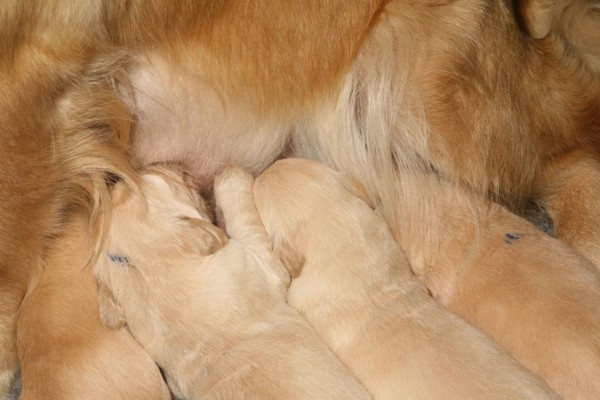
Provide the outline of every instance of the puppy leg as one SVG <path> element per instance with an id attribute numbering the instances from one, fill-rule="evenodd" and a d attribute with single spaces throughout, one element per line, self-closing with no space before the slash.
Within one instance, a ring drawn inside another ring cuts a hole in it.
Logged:
<path id="1" fill-rule="evenodd" d="M 243 243 L 259 260 L 259 264 L 268 266 L 267 270 L 274 272 L 277 280 L 288 285 L 290 278 L 285 269 L 273 254 L 270 240 L 264 227 L 254 201 L 252 188 L 254 179 L 250 173 L 241 169 L 229 167 L 215 178 L 214 189 L 216 203 L 222 212 L 228 234 L 233 238 Z"/>
<path id="2" fill-rule="evenodd" d="M 542 196 L 542 200 L 548 212 L 553 219 L 555 236 L 572 247 L 595 264 L 600 269 L 600 161 L 591 153 L 583 151 L 576 151 L 556 160 L 544 170 L 538 183 Z"/>
<path id="3" fill-rule="evenodd" d="M 255 249 L 259 252 L 264 250 L 264 244 L 269 242 L 266 232 L 262 227 L 262 223 L 254 205 L 252 193 L 252 187 L 254 180 L 253 176 L 248 172 L 242 169 L 233 167 L 228 167 L 220 174 L 215 177 L 214 186 L 214 192 L 216 203 L 221 211 L 226 222 L 226 230 L 229 235 L 237 240 L 246 239 L 250 237 L 254 237 Z"/>

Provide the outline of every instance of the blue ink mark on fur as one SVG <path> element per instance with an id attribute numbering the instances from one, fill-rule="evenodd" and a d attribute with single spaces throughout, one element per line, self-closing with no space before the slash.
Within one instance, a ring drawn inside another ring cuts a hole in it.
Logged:
<path id="1" fill-rule="evenodd" d="M 508 244 L 511 244 L 516 241 L 520 239 L 524 236 L 522 233 L 506 233 L 504 237 L 504 241 Z"/>
<path id="2" fill-rule="evenodd" d="M 127 257 L 125 256 L 120 255 L 107 252 L 108 257 L 109 257 L 112 262 L 117 262 L 123 266 L 127 266 L 129 265 L 129 261 Z"/>

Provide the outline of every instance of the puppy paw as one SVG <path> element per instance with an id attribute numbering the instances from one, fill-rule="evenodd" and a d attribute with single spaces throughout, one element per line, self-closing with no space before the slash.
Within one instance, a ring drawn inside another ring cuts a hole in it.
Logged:
<path id="1" fill-rule="evenodd" d="M 270 242 L 264 229 L 254 202 L 253 189 L 254 177 L 247 171 L 237 168 L 228 168 L 215 178 L 214 192 L 217 208 L 222 218 L 221 219 L 226 231 L 230 237 L 243 242 L 251 246 L 252 243 L 260 243 L 264 247 L 268 247 Z"/>
<path id="2" fill-rule="evenodd" d="M 226 167 L 220 174 L 215 177 L 213 190 L 217 204 L 221 209 L 226 208 L 241 195 L 243 196 L 251 193 L 254 178 L 252 174 L 245 170 L 237 167 Z"/>

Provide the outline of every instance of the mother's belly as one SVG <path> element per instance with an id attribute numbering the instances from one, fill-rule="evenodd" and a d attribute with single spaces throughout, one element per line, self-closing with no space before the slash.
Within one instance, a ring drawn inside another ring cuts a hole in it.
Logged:
<path id="1" fill-rule="evenodd" d="M 150 56 L 136 60 L 129 70 L 129 77 L 132 88 L 132 108 L 135 120 L 131 145 L 133 156 L 144 165 L 159 162 L 180 162 L 205 190 L 212 182 L 212 177 L 226 165 L 238 165 L 257 173 L 261 171 L 280 155 L 286 143 L 288 131 L 284 122 L 270 122 L 264 118 L 260 119 L 249 111 L 228 101 L 217 93 L 203 74 L 190 72 L 170 65 L 162 57 Z"/>

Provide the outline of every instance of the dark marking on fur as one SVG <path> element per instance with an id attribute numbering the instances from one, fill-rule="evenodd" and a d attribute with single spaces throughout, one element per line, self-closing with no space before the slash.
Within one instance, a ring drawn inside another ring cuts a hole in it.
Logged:
<path id="1" fill-rule="evenodd" d="M 129 265 L 129 261 L 128 257 L 107 252 L 108 257 L 109 257 L 112 262 L 117 262 L 123 266 L 127 266 Z"/>
<path id="2" fill-rule="evenodd" d="M 535 225 L 539 229 L 548 235 L 553 236 L 554 234 L 554 222 L 552 218 L 548 213 L 544 206 L 538 202 L 534 199 L 528 199 L 525 204 L 519 215 Z"/>
<path id="3" fill-rule="evenodd" d="M 120 178 L 117 174 L 108 172 L 110 173 L 108 173 L 106 174 L 105 179 L 107 186 L 111 187 L 115 185 L 120 179 Z"/>
<path id="4" fill-rule="evenodd" d="M 508 244 L 511 244 L 516 241 L 520 239 L 525 235 L 521 233 L 506 233 L 504 237 L 504 241 Z"/>

